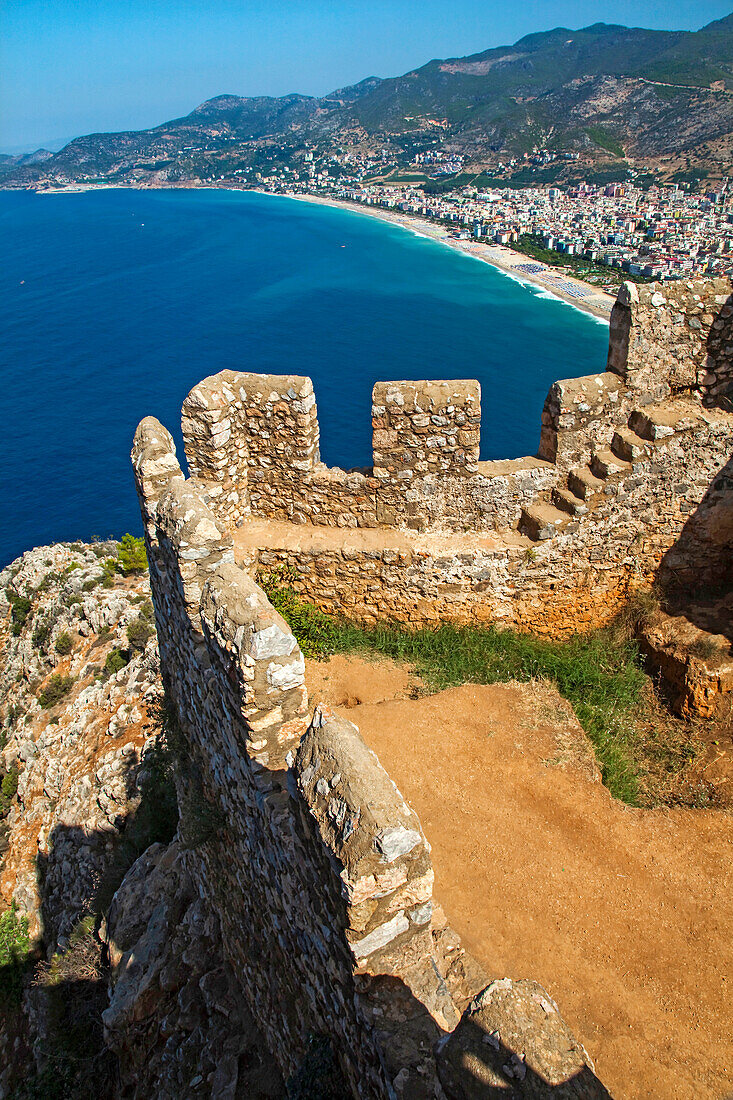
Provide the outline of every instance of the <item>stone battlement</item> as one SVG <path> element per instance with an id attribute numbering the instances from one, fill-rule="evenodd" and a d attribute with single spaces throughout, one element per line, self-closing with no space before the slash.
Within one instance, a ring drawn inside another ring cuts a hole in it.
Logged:
<path id="1" fill-rule="evenodd" d="M 501 1087 L 520 1074 L 541 1098 L 561 1084 L 590 1100 L 608 1098 L 582 1046 L 572 1037 L 549 993 L 533 981 L 490 980 L 434 911 L 431 851 L 417 817 L 352 724 L 321 708 L 309 711 L 302 652 L 288 626 L 245 570 L 235 563 L 232 536 L 202 498 L 197 479 L 184 480 L 169 433 L 151 417 L 137 428 L 132 457 L 143 517 L 164 685 L 176 714 L 181 739 L 178 781 L 182 835 L 201 834 L 183 850 L 186 870 L 222 923 L 224 950 L 285 1077 L 299 1068 L 313 1035 L 328 1035 L 353 1097 L 395 1100 L 463 1099 L 474 1080 L 465 1058 L 481 1066 L 482 1079 Z"/>
<path id="2" fill-rule="evenodd" d="M 533 533 L 525 511 L 546 501 L 570 512 L 575 488 L 569 474 L 593 463 L 646 407 L 684 397 L 704 408 L 728 408 L 733 387 L 733 287 L 728 279 L 658 288 L 624 285 L 612 313 L 607 371 L 595 375 L 555 382 L 543 409 L 538 454 L 513 461 L 480 462 L 481 386 L 474 380 L 378 382 L 372 396 L 373 464 L 369 469 L 347 471 L 321 463 L 316 400 L 311 380 L 302 376 L 271 376 L 226 370 L 197 384 L 183 403 L 182 425 L 188 466 L 214 512 L 232 529 L 254 517 L 318 526 L 497 531 L 520 529 Z"/>
<path id="3" fill-rule="evenodd" d="M 513 460 L 480 462 L 481 387 L 470 380 L 377 383 L 372 396 L 373 466 L 365 470 L 330 469 L 320 461 L 316 400 L 310 379 L 299 376 L 269 376 L 225 371 L 204 380 L 190 392 L 183 406 L 183 432 L 189 468 L 201 495 L 224 528 L 234 534 L 238 558 L 250 569 L 288 566 L 297 590 L 326 609 L 370 620 L 383 616 L 412 622 L 487 619 L 556 635 L 590 627 L 609 619 L 634 587 L 657 580 L 664 584 L 720 584 L 730 577 L 731 483 L 733 356 L 733 285 L 726 279 L 662 287 L 625 285 L 612 312 L 607 371 L 553 383 L 543 408 L 538 455 Z M 390 531 L 412 532 L 423 537 L 400 554 Z M 348 533 L 359 529 L 385 532 L 366 541 Z M 256 523 L 260 546 L 253 547 L 246 525 Z M 335 532 L 324 541 L 305 534 L 317 529 Z"/>
<path id="4" fill-rule="evenodd" d="M 378 382 L 373 395 L 374 466 L 365 472 L 330 469 L 320 462 L 316 405 L 311 380 L 224 371 L 195 386 L 183 405 L 183 431 L 191 478 L 184 479 L 169 432 L 152 417 L 139 424 L 132 454 L 144 525 L 164 682 L 180 723 L 186 766 L 179 793 L 181 806 L 204 803 L 214 828 L 186 856 L 192 878 L 221 919 L 229 965 L 235 968 L 285 1076 L 298 1068 L 313 1033 L 330 1035 L 350 1089 L 361 1098 L 468 1097 L 475 1086 L 471 1065 L 488 1086 L 539 1097 L 564 1091 L 591 1099 L 608 1096 L 548 995 L 533 982 L 493 981 L 477 969 L 433 914 L 430 847 L 418 820 L 354 726 L 321 709 L 309 711 L 302 652 L 289 628 L 254 581 L 256 570 L 286 567 L 294 588 L 324 608 L 368 621 L 384 616 L 413 623 L 494 621 L 559 636 L 606 621 L 634 587 L 656 580 L 669 587 L 730 584 L 733 523 L 731 283 L 718 282 L 623 290 L 613 312 L 607 372 L 555 383 L 544 406 L 539 456 L 500 463 L 479 462 L 480 389 L 476 381 Z"/>

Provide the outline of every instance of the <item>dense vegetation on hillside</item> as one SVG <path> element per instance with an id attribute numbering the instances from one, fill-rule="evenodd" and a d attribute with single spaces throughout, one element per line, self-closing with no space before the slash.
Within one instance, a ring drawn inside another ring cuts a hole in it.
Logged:
<path id="1" fill-rule="evenodd" d="M 146 131 L 83 136 L 47 160 L 3 166 L 5 186 L 28 186 L 40 180 L 64 182 L 93 179 L 174 181 L 215 178 L 280 165 L 302 166 L 306 149 L 318 165 L 346 149 L 364 159 L 384 152 L 393 163 L 408 165 L 416 152 L 435 144 L 465 156 L 467 163 L 489 166 L 539 150 L 574 151 L 605 164 L 622 161 L 683 172 L 690 161 L 720 175 L 730 162 L 733 109 L 733 18 L 732 14 L 695 32 L 653 31 L 600 23 L 577 31 L 561 28 L 527 36 L 511 46 L 495 48 L 460 59 L 434 60 L 402 76 L 386 79 L 373 77 L 319 99 L 295 94 L 277 98 L 221 95 L 201 105 L 188 115 Z"/>

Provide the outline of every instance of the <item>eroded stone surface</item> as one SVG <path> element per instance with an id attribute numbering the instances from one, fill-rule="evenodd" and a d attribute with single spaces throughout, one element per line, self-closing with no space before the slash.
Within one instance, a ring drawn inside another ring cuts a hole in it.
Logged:
<path id="1" fill-rule="evenodd" d="M 440 1078 L 449 1100 L 483 1100 L 494 1093 L 509 1097 L 546 1100 L 610 1100 L 608 1092 L 596 1078 L 589 1058 L 581 1045 L 575 1040 L 547 992 L 535 981 L 502 979 L 493 982 L 474 999 L 466 1009 L 459 1024 L 440 1046 L 438 1061 Z"/>

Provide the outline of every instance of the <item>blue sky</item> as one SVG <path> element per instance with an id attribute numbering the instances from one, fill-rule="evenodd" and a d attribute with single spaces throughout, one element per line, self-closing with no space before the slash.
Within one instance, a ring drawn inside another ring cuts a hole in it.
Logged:
<path id="1" fill-rule="evenodd" d="M 64 141 L 83 133 L 150 126 L 180 115 L 216 94 L 279 95 L 294 91 L 320 95 L 369 75 L 394 76 L 436 57 L 459 56 L 515 41 L 524 34 L 561 25 L 576 28 L 600 21 L 665 29 L 695 29 L 732 11 L 733 0 L 508 0 L 157 0 L 0 0 L 0 150 L 11 151 Z"/>

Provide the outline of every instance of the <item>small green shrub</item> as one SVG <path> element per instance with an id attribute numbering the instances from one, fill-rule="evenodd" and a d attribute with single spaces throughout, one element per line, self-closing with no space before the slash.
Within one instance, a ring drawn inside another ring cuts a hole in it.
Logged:
<path id="1" fill-rule="evenodd" d="M 17 766 L 13 765 L 3 776 L 0 785 L 0 817 L 4 817 L 7 813 L 17 793 L 18 783 L 18 773 Z"/>
<path id="2" fill-rule="evenodd" d="M 115 575 L 116 576 L 118 564 L 116 559 L 109 557 L 103 563 L 103 576 L 101 580 L 102 587 L 109 588 L 113 587 Z"/>
<path id="3" fill-rule="evenodd" d="M 9 707 L 7 713 L 7 720 L 10 725 L 15 724 L 19 719 L 25 715 L 25 710 L 19 701 Z"/>
<path id="4" fill-rule="evenodd" d="M 93 590 L 98 587 L 98 586 L 103 578 L 98 577 L 96 578 L 92 578 L 84 582 L 82 586 L 82 591 L 88 592 Z"/>
<path id="5" fill-rule="evenodd" d="M 108 675 L 113 675 L 118 672 L 129 663 L 129 656 L 124 653 L 120 648 L 116 647 L 110 651 L 105 661 L 104 670 Z"/>
<path id="6" fill-rule="evenodd" d="M 70 676 L 64 676 L 55 672 L 50 678 L 45 687 L 38 696 L 39 702 L 44 709 L 47 709 L 54 706 L 62 700 L 69 692 L 75 681 L 74 677 Z"/>
<path id="7" fill-rule="evenodd" d="M 132 648 L 140 651 L 144 650 L 147 643 L 153 632 L 149 622 L 143 615 L 139 615 L 138 618 L 129 623 L 126 631 L 128 640 Z"/>
<path id="8" fill-rule="evenodd" d="M 121 572 L 125 575 L 143 572 L 148 568 L 144 539 L 128 533 L 122 537 L 118 550 L 117 556 Z"/>
<path id="9" fill-rule="evenodd" d="M 689 644 L 688 651 L 691 655 L 703 661 L 711 660 L 721 655 L 720 649 L 712 637 L 699 637 Z"/>
<path id="10" fill-rule="evenodd" d="M 33 631 L 32 638 L 32 642 L 35 647 L 41 649 L 45 647 L 51 632 L 51 625 L 47 622 L 41 622 L 36 625 Z"/>
<path id="11" fill-rule="evenodd" d="M 27 964 L 30 948 L 27 916 L 18 916 L 17 907 L 14 902 L 10 909 L 0 914 L 0 1001 L 7 1000 L 15 1004 L 19 1002 L 22 990 L 23 972 Z"/>
<path id="12" fill-rule="evenodd" d="M 14 636 L 19 636 L 29 616 L 32 609 L 32 603 L 28 598 L 9 593 L 8 597 L 11 607 L 11 629 Z"/>
<path id="13" fill-rule="evenodd" d="M 73 646 L 73 642 L 70 634 L 64 631 L 58 635 L 55 644 L 55 648 L 58 654 L 65 657 L 71 653 Z"/>

